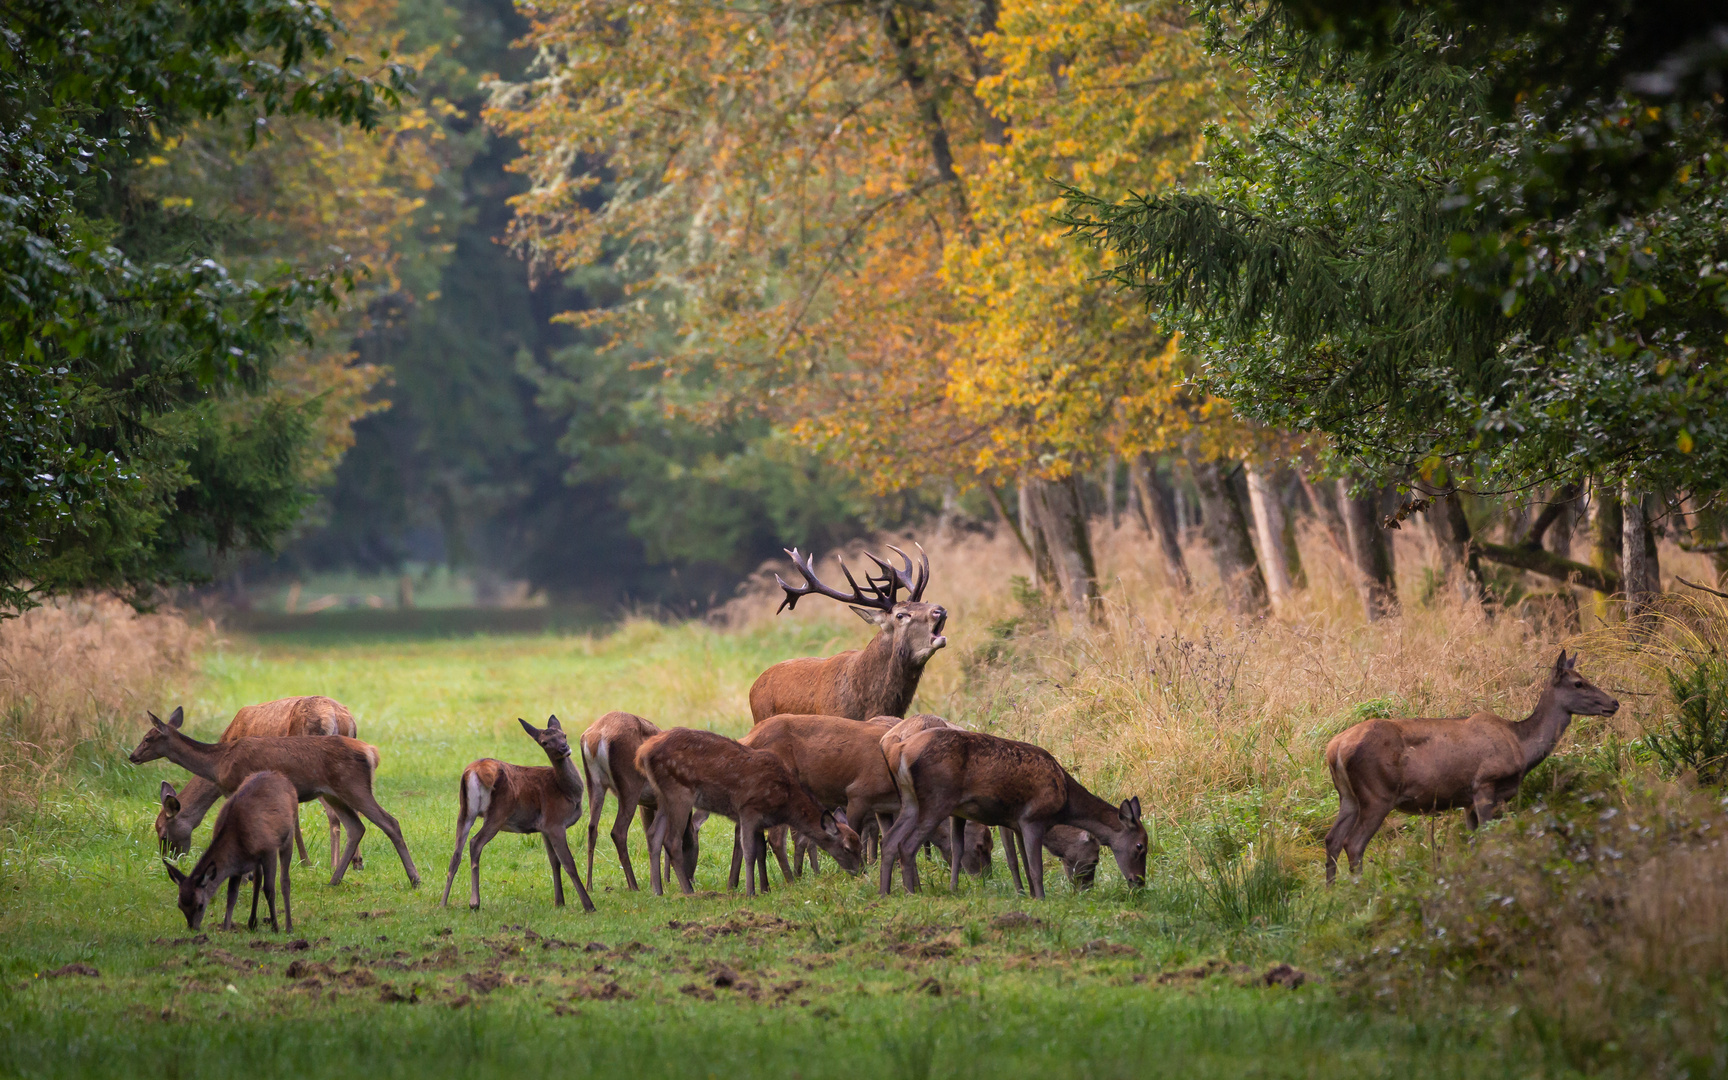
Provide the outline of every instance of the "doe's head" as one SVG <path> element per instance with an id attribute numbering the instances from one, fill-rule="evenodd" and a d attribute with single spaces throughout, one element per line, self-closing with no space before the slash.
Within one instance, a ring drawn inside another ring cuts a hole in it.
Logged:
<path id="1" fill-rule="evenodd" d="M 164 864 L 171 879 L 178 889 L 178 907 L 187 920 L 188 929 L 195 931 L 199 930 L 206 910 L 217 889 L 217 868 L 212 864 L 198 867 L 190 874 L 182 872 L 173 864 L 164 859 Z"/>
<path id="2" fill-rule="evenodd" d="M 1130 885 L 1138 887 L 1145 884 L 1148 847 L 1148 837 L 1143 820 L 1140 801 L 1137 796 L 1124 801 L 1117 809 L 1122 828 L 1107 840 L 1119 869 Z"/>
<path id="3" fill-rule="evenodd" d="M 129 755 L 129 761 L 134 764 L 140 764 L 166 756 L 168 746 L 183 724 L 183 707 L 177 707 L 166 723 L 151 712 L 147 712 L 151 725 L 138 745 Z"/>
<path id="4" fill-rule="evenodd" d="M 160 788 L 160 809 L 155 821 L 155 830 L 159 840 L 159 850 L 164 857 L 184 855 L 190 849 L 191 823 L 181 815 L 182 807 L 175 788 L 169 782 L 163 781 Z"/>
<path id="5" fill-rule="evenodd" d="M 1563 648 L 1552 669 L 1551 684 L 1557 703 L 1571 715 L 1610 716 L 1618 711 L 1619 701 L 1587 680 L 1577 670 L 1578 653 L 1569 658 Z"/>
<path id="6" fill-rule="evenodd" d="M 555 715 L 550 715 L 547 728 L 537 729 L 519 717 L 519 723 L 531 738 L 535 740 L 547 754 L 549 759 L 555 763 L 571 756 L 568 740 L 559 720 Z"/>
<path id="7" fill-rule="evenodd" d="M 821 846 L 832 855 L 843 870 L 849 873 L 856 873 L 862 866 L 862 843 L 857 833 L 845 822 L 839 820 L 833 812 L 824 811 L 820 822 L 822 830 Z"/>

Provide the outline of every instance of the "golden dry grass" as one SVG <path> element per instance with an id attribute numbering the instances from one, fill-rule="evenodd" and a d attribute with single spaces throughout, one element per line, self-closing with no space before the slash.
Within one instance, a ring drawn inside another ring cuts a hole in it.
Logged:
<path id="1" fill-rule="evenodd" d="M 0 624 L 0 815 L 13 800 L 32 800 L 45 786 L 58 781 L 79 746 L 125 724 L 130 731 L 141 709 L 155 706 L 161 689 L 188 674 L 211 634 L 173 613 L 140 615 L 124 602 L 107 595 L 60 599 Z"/>

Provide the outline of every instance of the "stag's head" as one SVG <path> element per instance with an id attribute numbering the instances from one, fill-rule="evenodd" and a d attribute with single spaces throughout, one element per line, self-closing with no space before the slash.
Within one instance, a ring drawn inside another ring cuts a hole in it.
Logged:
<path id="1" fill-rule="evenodd" d="M 185 917 L 189 929 L 195 931 L 199 930 L 206 910 L 220 883 L 215 880 L 219 870 L 213 863 L 196 870 L 190 875 L 181 871 L 173 864 L 164 859 L 164 864 L 171 879 L 178 889 L 178 906 Z"/>
<path id="2" fill-rule="evenodd" d="M 889 636 L 894 651 L 919 667 L 947 643 L 943 630 L 948 613 L 943 607 L 921 601 L 929 576 L 929 560 L 920 547 L 920 559 L 916 566 L 906 552 L 890 547 L 905 563 L 899 568 L 870 553 L 865 554 L 881 571 L 880 576 L 868 574 L 861 588 L 842 559 L 837 559 L 851 591 L 847 593 L 823 584 L 814 571 L 811 557 L 791 548 L 787 552 L 806 584 L 793 587 L 777 574 L 775 579 L 786 594 L 778 610 L 794 609 L 799 598 L 814 593 L 845 602 L 853 612 Z"/>
<path id="3" fill-rule="evenodd" d="M 1577 670 L 1578 654 L 1574 653 L 1569 659 L 1563 648 L 1552 670 L 1551 687 L 1555 703 L 1571 715 L 1610 716 L 1618 711 L 1619 702 L 1583 677 Z"/>
<path id="4" fill-rule="evenodd" d="M 557 716 L 551 715 L 545 729 L 537 729 L 519 717 L 519 723 L 523 728 L 541 747 L 547 754 L 550 761 L 556 763 L 572 755 L 565 733 Z"/>
<path id="5" fill-rule="evenodd" d="M 1140 801 L 1137 796 L 1123 802 L 1117 809 L 1121 827 L 1114 835 L 1107 838 L 1119 869 L 1131 886 L 1142 886 L 1145 882 L 1148 839 L 1141 812 Z"/>
<path id="6" fill-rule="evenodd" d="M 183 724 L 183 708 L 177 707 L 165 723 L 153 713 L 147 712 L 151 725 L 141 741 L 128 757 L 132 764 L 140 764 L 166 756 L 168 746 Z"/>
<path id="7" fill-rule="evenodd" d="M 155 822 L 155 830 L 159 840 L 159 850 L 164 857 L 184 855 L 190 848 L 191 827 L 189 823 L 181 817 L 181 805 L 176 791 L 170 783 L 163 781 L 160 790 L 160 810 Z"/>

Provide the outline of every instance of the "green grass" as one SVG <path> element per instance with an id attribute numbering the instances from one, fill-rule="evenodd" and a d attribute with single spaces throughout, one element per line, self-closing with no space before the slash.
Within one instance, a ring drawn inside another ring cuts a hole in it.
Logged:
<path id="1" fill-rule="evenodd" d="M 514 722 L 556 713 L 576 730 L 609 708 L 735 734 L 747 727 L 746 690 L 766 663 L 854 644 L 793 623 L 747 634 L 634 622 L 606 637 L 505 637 L 385 642 L 231 641 L 214 653 L 184 699 L 192 733 L 213 738 L 238 705 L 292 694 L 329 693 L 354 709 L 362 738 L 382 748 L 377 794 L 401 822 L 426 884 L 412 891 L 387 841 L 370 831 L 365 866 L 331 889 L 321 812 L 302 808 L 315 866 L 294 869 L 295 934 L 216 931 L 217 911 L 194 940 L 179 914 L 151 832 L 157 783 L 183 775 L 164 761 L 133 768 L 117 753 L 95 755 L 73 785 L 5 827 L 0 883 L 0 1074 L 28 1076 L 490 1076 L 564 1074 L 617 1076 L 1417 1076 L 1524 1073 L 1534 1068 L 1499 1016 L 1403 1017 L 1348 1006 L 1323 979 L 1296 990 L 1264 987 L 1258 977 L 1273 960 L 1302 959 L 1300 927 L 1227 928 L 1208 920 L 1209 883 L 1168 859 L 1145 890 L 1130 892 L 1106 857 L 1098 889 L 1080 896 L 1058 883 L 1043 904 L 1015 896 L 1004 874 L 947 892 L 945 869 L 926 865 L 926 893 L 877 900 L 872 877 L 808 876 L 752 900 L 723 893 L 729 838 L 721 820 L 708 827 L 696 898 L 629 893 L 602 831 L 594 915 L 552 907 L 546 860 L 536 837 L 499 836 L 485 852 L 481 911 L 464 908 L 466 862 L 448 910 L 438 906 L 453 842 L 456 780 L 464 763 L 482 755 L 531 764 L 544 760 Z M 42 977 L 70 962 L 95 966 L 100 976 Z M 196 834 L 195 851 L 207 842 L 213 814 Z M 571 837 L 581 860 L 586 820 Z"/>

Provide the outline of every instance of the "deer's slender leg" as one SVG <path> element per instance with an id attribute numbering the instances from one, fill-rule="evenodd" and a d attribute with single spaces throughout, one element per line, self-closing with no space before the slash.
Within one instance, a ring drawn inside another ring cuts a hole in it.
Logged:
<path id="1" fill-rule="evenodd" d="M 278 867 L 277 852 L 273 849 L 264 853 L 262 864 L 263 890 L 268 906 L 272 933 L 280 933 L 276 907 L 276 883 Z M 254 911 L 254 923 L 257 916 Z M 256 905 L 256 892 L 254 904 Z"/>
<path id="2" fill-rule="evenodd" d="M 220 929 L 227 930 L 233 930 L 232 914 L 238 898 L 241 877 L 237 875 L 228 879 L 227 888 L 227 898 L 225 916 Z M 253 879 L 256 880 L 256 871 Z"/>
<path id="3" fill-rule="evenodd" d="M 265 888 L 265 860 L 261 857 L 252 876 L 254 886 L 248 925 L 248 931 L 256 930 L 258 925 L 258 904 L 261 890 Z"/>
<path id="4" fill-rule="evenodd" d="M 1046 897 L 1043 883 L 1043 855 L 1042 842 L 1047 829 L 1045 825 L 1035 822 L 1021 822 L 1021 841 L 1026 863 L 1028 883 L 1032 898 L 1043 900 Z"/>
<path id="5" fill-rule="evenodd" d="M 478 816 L 465 808 L 459 811 L 458 825 L 454 850 L 447 877 L 446 888 L 444 892 L 441 906 L 447 906 L 454 879 L 460 868 L 464 846 L 473 825 Z"/>
<path id="6" fill-rule="evenodd" d="M 290 896 L 290 867 L 292 852 L 285 844 L 279 853 L 280 871 L 280 884 L 285 922 L 287 932 L 292 933 L 293 929 Z"/>
<path id="7" fill-rule="evenodd" d="M 417 888 L 420 883 L 420 877 L 407 847 L 397 820 L 380 806 L 370 790 L 356 791 L 356 799 L 352 808 L 379 827 L 390 839 L 397 851 L 412 886 Z M 357 839 L 350 850 L 358 850 Z"/>
<path id="8" fill-rule="evenodd" d="M 1338 854 L 1343 850 L 1357 822 L 1359 809 L 1353 801 L 1346 803 L 1341 797 L 1340 812 L 1338 818 L 1328 832 L 1325 839 L 1326 859 L 1326 880 L 1329 885 L 1333 883 L 1336 875 Z"/>
<path id="9" fill-rule="evenodd" d="M 481 904 L 480 895 L 480 862 L 483 849 L 502 828 L 505 822 L 504 815 L 500 814 L 494 819 L 490 818 L 483 819 L 480 831 L 470 844 L 471 888 L 469 906 L 471 910 L 478 910 Z"/>
<path id="10" fill-rule="evenodd" d="M 1004 825 L 999 828 L 1000 839 L 1003 845 L 1005 857 L 1008 865 L 1017 895 L 1024 892 L 1016 841 L 1013 827 Z"/>
<path id="11" fill-rule="evenodd" d="M 341 860 L 335 866 L 330 884 L 334 886 L 340 883 L 357 850 L 365 829 L 360 819 L 347 804 L 331 797 L 327 803 L 339 816 L 348 835 L 348 841 Z"/>
<path id="12" fill-rule="evenodd" d="M 584 911 L 591 912 L 595 911 L 595 907 L 577 872 L 573 855 L 569 850 L 566 831 L 561 829 L 542 835 L 547 837 L 551 848 L 557 859 L 563 866 L 575 887 Z"/>
<path id="13" fill-rule="evenodd" d="M 794 872 L 786 852 L 786 842 L 790 829 L 786 826 L 777 826 L 767 831 L 767 843 L 772 850 L 781 869 L 785 881 L 789 882 L 794 879 Z"/>
<path id="14" fill-rule="evenodd" d="M 1352 875 L 1360 876 L 1363 854 L 1370 840 L 1377 832 L 1392 809 L 1390 801 L 1369 804 L 1359 813 L 1356 826 L 1345 845 Z"/>
<path id="15" fill-rule="evenodd" d="M 542 835 L 543 845 L 550 864 L 553 886 L 555 907 L 563 907 L 565 903 L 561 878 L 561 872 L 558 857 L 552 847 L 550 838 L 544 831 Z"/>
<path id="16" fill-rule="evenodd" d="M 320 803 L 326 816 L 330 842 L 331 866 L 335 864 L 340 848 L 342 825 L 340 817 L 334 812 L 327 799 L 321 799 Z M 365 868 L 363 857 L 357 850 L 350 864 L 351 869 L 357 870 Z"/>
<path id="17" fill-rule="evenodd" d="M 662 791 L 659 826 L 664 838 L 668 861 L 679 882 L 682 892 L 687 895 L 694 894 L 692 875 L 688 872 L 684 856 L 684 848 L 691 811 L 691 807 L 669 798 Z"/>
<path id="18" fill-rule="evenodd" d="M 592 773 L 587 777 L 589 812 L 587 827 L 587 887 L 593 889 L 595 852 L 599 828 L 599 817 L 604 807 L 606 796 L 606 789 L 603 783 L 597 783 Z M 626 828 L 631 815 L 625 814 L 624 818 Z"/>
<path id="19" fill-rule="evenodd" d="M 298 850 L 299 856 L 303 864 L 310 865 L 309 855 L 306 850 L 297 808 L 293 825 L 293 840 Z"/>
<path id="20" fill-rule="evenodd" d="M 645 823 L 648 840 L 648 850 L 650 866 L 651 889 L 657 897 L 663 895 L 663 882 L 660 868 L 661 864 L 660 856 L 664 838 L 664 825 L 662 816 L 655 812 L 651 821 Z"/>
<path id="21" fill-rule="evenodd" d="M 950 850 L 950 893 L 958 891 L 960 873 L 961 853 L 964 849 L 964 832 L 966 823 L 965 819 L 957 816 L 951 818 L 949 824 Z"/>
<path id="22" fill-rule="evenodd" d="M 727 886 L 728 891 L 734 891 L 738 888 L 742 874 L 743 862 L 745 855 L 745 847 L 742 830 L 738 824 L 734 822 L 734 844 Z"/>

